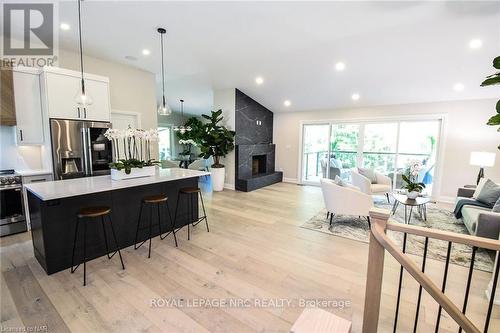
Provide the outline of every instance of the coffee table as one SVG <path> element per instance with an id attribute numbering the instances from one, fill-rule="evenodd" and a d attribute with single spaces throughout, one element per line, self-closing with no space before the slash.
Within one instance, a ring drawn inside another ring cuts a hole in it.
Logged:
<path id="1" fill-rule="evenodd" d="M 409 199 L 406 195 L 398 193 L 393 193 L 392 195 L 395 200 L 392 210 L 392 214 L 394 215 L 399 205 L 400 204 L 404 205 L 405 213 L 405 224 L 409 224 L 411 219 L 414 207 L 417 207 L 419 213 L 421 218 L 425 221 L 427 220 L 426 204 L 430 202 L 430 197 L 418 197 L 415 199 Z M 408 206 L 409 208 L 409 214 L 408 211 Z"/>

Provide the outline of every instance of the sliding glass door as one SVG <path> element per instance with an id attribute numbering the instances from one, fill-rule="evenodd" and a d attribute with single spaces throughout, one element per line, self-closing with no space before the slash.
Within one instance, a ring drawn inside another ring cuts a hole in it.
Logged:
<path id="1" fill-rule="evenodd" d="M 359 166 L 372 169 L 391 177 L 395 188 L 400 188 L 404 185 L 402 181 L 402 174 L 406 173 L 410 164 L 418 162 L 423 166 L 417 179 L 427 185 L 427 193 L 431 193 L 434 177 L 441 120 L 419 120 L 413 121 L 395 120 L 393 121 L 376 121 L 336 123 L 308 124 L 303 125 L 302 167 L 301 182 L 307 184 L 319 184 L 320 178 L 327 178 L 334 179 L 336 175 L 345 180 L 350 180 L 350 169 Z"/>

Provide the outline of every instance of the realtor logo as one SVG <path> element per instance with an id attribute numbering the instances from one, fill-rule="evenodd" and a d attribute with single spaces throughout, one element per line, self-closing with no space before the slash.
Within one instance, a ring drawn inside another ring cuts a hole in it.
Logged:
<path id="1" fill-rule="evenodd" d="M 57 39 L 55 25 L 57 10 L 57 3 L 50 3 L 50 0 L 45 3 L 33 1 L 36 3 L 27 3 L 11 2 L 3 2 L 1 9 L 3 43 L 2 44 L 1 62 L 0 67 L 5 67 L 26 66 L 35 67 L 54 66 L 57 60 Z"/>
<path id="2" fill-rule="evenodd" d="M 42 56 L 53 55 L 54 47 L 54 11 L 53 4 L 49 3 L 34 3 L 30 4 L 8 3 L 4 3 L 3 8 L 3 29 L 4 35 L 3 50 L 3 54 L 13 56 L 36 55 Z"/>

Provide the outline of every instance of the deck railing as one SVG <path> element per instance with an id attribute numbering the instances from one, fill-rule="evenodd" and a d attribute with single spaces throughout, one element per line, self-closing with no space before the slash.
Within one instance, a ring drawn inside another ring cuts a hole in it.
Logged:
<path id="1" fill-rule="evenodd" d="M 420 304 L 423 288 L 439 305 L 435 328 L 435 332 L 439 332 L 442 308 L 459 325 L 459 332 L 463 331 L 474 333 L 488 333 L 495 296 L 495 292 L 498 280 L 500 262 L 496 262 L 493 269 L 493 276 L 490 297 L 482 331 L 466 316 L 470 288 L 474 270 L 474 263 L 477 250 L 481 248 L 495 251 L 497 256 L 500 249 L 500 241 L 491 239 L 426 228 L 398 223 L 389 222 L 389 211 L 375 208 L 370 211 L 371 223 L 367 277 L 363 324 L 363 333 L 377 333 L 379 316 L 384 266 L 384 256 L 386 251 L 396 259 L 401 266 L 400 270 L 393 332 L 397 332 L 398 317 L 403 274 L 404 269 L 418 282 L 419 287 L 413 332 L 418 330 Z M 448 298 L 445 293 L 451 252 L 453 243 L 468 245 L 472 247 L 472 253 L 467 282 L 465 288 L 465 296 L 461 309 Z M 448 247 L 441 288 L 437 286 L 425 273 L 425 268 L 429 239 L 436 239 L 448 242 Z M 413 235 L 425 238 L 422 264 L 420 268 L 405 252 L 406 247 L 407 235 Z M 402 249 L 386 234 L 386 230 L 390 230 L 403 233 L 403 240 Z"/>

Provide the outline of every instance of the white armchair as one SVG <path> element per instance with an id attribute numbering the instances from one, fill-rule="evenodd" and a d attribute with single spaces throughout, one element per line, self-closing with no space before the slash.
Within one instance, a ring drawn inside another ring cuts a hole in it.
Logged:
<path id="1" fill-rule="evenodd" d="M 321 179 L 321 185 L 325 206 L 327 210 L 327 218 L 330 217 L 330 225 L 332 224 L 333 216 L 336 214 L 345 215 L 362 216 L 367 218 L 370 225 L 369 212 L 373 205 L 373 201 L 372 197 L 353 187 L 346 187 L 338 185 L 332 180 L 328 179 Z"/>
<path id="2" fill-rule="evenodd" d="M 361 191 L 369 195 L 383 194 L 386 196 L 388 203 L 390 203 L 389 194 L 392 189 L 392 180 L 388 177 L 381 173 L 375 172 L 377 182 L 372 185 L 371 180 L 364 176 L 359 173 L 357 168 L 351 169 L 351 174 L 352 184 L 360 188 Z"/>

